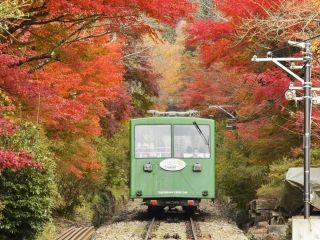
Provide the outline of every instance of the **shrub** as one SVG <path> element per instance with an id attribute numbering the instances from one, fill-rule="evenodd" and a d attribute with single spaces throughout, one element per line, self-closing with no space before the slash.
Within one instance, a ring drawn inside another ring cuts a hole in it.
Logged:
<path id="1" fill-rule="evenodd" d="M 42 230 L 44 226 L 51 216 L 51 208 L 53 204 L 53 197 L 55 192 L 54 177 L 53 171 L 55 166 L 52 155 L 48 149 L 49 143 L 43 132 L 38 127 L 31 123 L 23 123 L 15 134 L 11 136 L 0 136 L 0 143 L 2 147 L 18 152 L 28 152 L 32 157 L 34 161 L 41 164 L 43 168 L 26 167 L 16 171 L 10 169 L 6 169 L 0 172 L 0 201 L 5 206 L 1 212 L 2 217 L 0 220 L 0 238 L 9 239 L 33 239 L 36 234 Z"/>
<path id="2" fill-rule="evenodd" d="M 218 149 L 218 157 L 216 166 L 217 176 L 217 188 L 220 194 L 228 196 L 233 200 L 233 202 L 237 203 L 239 208 L 245 208 L 248 202 L 255 197 L 256 191 L 258 187 L 262 184 L 266 176 L 267 170 L 267 166 L 266 166 L 252 162 L 251 153 L 239 144 L 239 142 L 231 142 L 225 141 Z"/>
<path id="3" fill-rule="evenodd" d="M 55 145 L 51 148 L 57 158 L 57 170 L 56 179 L 57 185 L 61 198 L 60 204 L 54 209 L 56 214 L 70 219 L 74 218 L 75 209 L 81 205 L 85 201 L 90 201 L 94 195 L 98 190 L 101 183 L 101 164 L 97 161 L 96 154 L 97 156 L 96 150 L 91 138 L 84 138 L 83 136 L 74 134 L 64 133 L 64 135 L 60 134 L 58 141 L 55 141 Z"/>
<path id="4" fill-rule="evenodd" d="M 75 219 L 79 214 L 79 209 L 91 208 L 93 212 L 93 223 L 97 226 L 107 220 L 114 212 L 120 199 L 115 194 L 117 190 L 123 195 L 127 194 L 127 190 L 129 167 L 129 153 L 130 149 L 128 124 L 124 124 L 118 132 L 109 138 L 103 136 L 95 138 L 87 138 L 72 134 L 61 134 L 58 142 L 51 148 L 58 159 L 57 166 L 58 169 L 56 181 L 61 198 L 60 204 L 55 206 L 54 213 L 69 219 Z M 99 164 L 99 169 L 95 168 L 88 169 L 84 163 L 88 158 Z"/>
<path id="5" fill-rule="evenodd" d="M 128 124 L 126 122 L 122 127 L 112 138 L 108 139 L 101 137 L 96 140 L 97 154 L 98 159 L 103 165 L 104 184 L 110 189 L 116 187 L 127 186 L 128 182 L 129 168 L 129 155 L 130 151 L 129 130 Z"/>
<path id="6" fill-rule="evenodd" d="M 246 159 L 237 159 L 237 162 L 233 161 L 229 161 L 228 164 L 221 162 L 217 165 L 217 189 L 222 192 L 226 195 L 231 197 L 234 202 L 237 203 L 239 208 L 244 208 L 249 201 L 255 197 L 256 192 L 257 188 L 261 185 L 265 174 L 266 168 L 263 166 L 248 165 Z"/>
<path id="7" fill-rule="evenodd" d="M 283 158 L 275 162 L 270 165 L 270 169 L 266 182 L 258 189 L 257 194 L 258 196 L 262 196 L 266 197 L 275 198 L 277 199 L 280 195 L 283 186 L 283 182 L 286 176 L 286 174 L 289 168 L 294 167 L 303 167 L 303 158 L 299 157 L 300 158 L 295 158 L 283 157 Z M 312 163 L 311 167 L 319 167 L 320 165 L 320 149 L 315 148 L 313 151 L 311 164 Z"/>
<path id="8" fill-rule="evenodd" d="M 103 165 L 103 183 L 100 187 L 100 191 L 95 197 L 93 203 L 94 216 L 92 221 L 95 226 L 98 226 L 107 221 L 114 213 L 119 205 L 123 204 L 126 199 L 124 196 L 128 195 L 128 190 L 129 160 L 130 145 L 129 140 L 129 131 L 128 124 L 124 124 L 120 130 L 112 138 L 108 139 L 101 137 L 96 140 L 97 152 L 97 156 L 99 160 Z"/>

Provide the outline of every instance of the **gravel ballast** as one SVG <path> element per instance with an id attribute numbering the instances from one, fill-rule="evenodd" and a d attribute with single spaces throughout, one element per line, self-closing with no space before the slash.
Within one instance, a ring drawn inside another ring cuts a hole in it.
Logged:
<path id="1" fill-rule="evenodd" d="M 129 202 L 127 208 L 119 216 L 114 218 L 115 220 L 99 228 L 96 233 L 94 240 L 141 240 L 145 235 L 146 230 L 149 224 L 148 217 L 146 213 L 146 207 L 141 205 L 141 201 L 136 201 L 132 202 Z M 199 230 L 200 228 L 198 239 L 201 240 L 248 240 L 248 239 L 241 230 L 237 227 L 235 223 L 231 221 L 225 215 L 225 208 L 221 205 L 217 203 L 212 203 L 212 201 L 202 201 L 200 207 L 200 212 L 193 217 L 197 224 Z M 154 240 L 169 239 L 177 239 L 186 240 L 192 238 L 188 238 L 188 218 L 180 218 L 173 221 L 166 221 L 165 216 L 159 220 L 159 224 L 154 230 L 152 235 Z"/>

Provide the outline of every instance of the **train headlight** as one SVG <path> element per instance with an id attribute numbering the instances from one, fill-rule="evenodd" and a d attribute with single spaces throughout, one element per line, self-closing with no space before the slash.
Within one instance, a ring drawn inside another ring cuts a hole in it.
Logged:
<path id="1" fill-rule="evenodd" d="M 148 164 L 144 164 L 143 169 L 145 172 L 152 172 L 153 168 L 151 164 L 152 163 L 146 163 Z"/>
<path id="2" fill-rule="evenodd" d="M 200 163 L 197 163 L 193 165 L 193 171 L 196 172 L 201 172 L 202 171 L 202 167 Z"/>

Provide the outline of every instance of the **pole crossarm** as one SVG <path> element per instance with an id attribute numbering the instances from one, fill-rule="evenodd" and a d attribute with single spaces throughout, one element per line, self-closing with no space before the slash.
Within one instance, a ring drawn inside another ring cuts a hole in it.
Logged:
<path id="1" fill-rule="evenodd" d="M 276 60 L 271 61 L 288 73 L 302 83 L 304 83 L 304 80 L 300 77 L 285 66 Z"/>
<path id="2" fill-rule="evenodd" d="M 264 62 L 276 60 L 277 61 L 299 61 L 297 62 L 302 61 L 300 62 L 304 61 L 304 58 L 289 57 L 287 58 L 275 58 L 271 57 L 263 58 L 259 58 L 255 55 L 256 56 L 253 56 L 251 60 L 257 62 Z"/>
<path id="3" fill-rule="evenodd" d="M 281 63 L 279 62 L 282 61 L 304 61 L 304 58 L 275 58 L 271 57 L 265 58 L 259 58 L 256 56 L 255 55 L 252 59 L 252 61 L 259 62 L 272 62 L 274 63 L 289 74 L 296 79 L 302 83 L 304 82 L 304 80 L 288 68 Z"/>
<path id="4" fill-rule="evenodd" d="M 303 90 L 303 87 L 301 86 L 289 86 L 289 89 L 292 90 Z M 314 91 L 320 91 L 320 87 L 312 87 L 311 90 Z"/>

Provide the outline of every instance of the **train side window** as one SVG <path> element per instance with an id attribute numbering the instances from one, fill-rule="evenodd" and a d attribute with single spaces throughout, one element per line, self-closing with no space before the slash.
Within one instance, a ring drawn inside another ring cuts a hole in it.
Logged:
<path id="1" fill-rule="evenodd" d="M 209 125 L 198 125 L 203 135 L 203 137 L 194 125 L 174 125 L 174 157 L 179 158 L 210 158 L 210 129 Z"/>
<path id="2" fill-rule="evenodd" d="M 135 158 L 167 158 L 171 157 L 171 125 L 135 125 Z"/>

